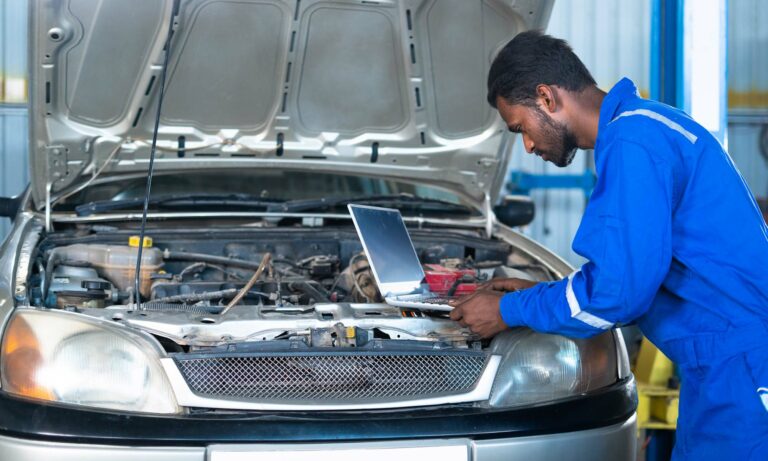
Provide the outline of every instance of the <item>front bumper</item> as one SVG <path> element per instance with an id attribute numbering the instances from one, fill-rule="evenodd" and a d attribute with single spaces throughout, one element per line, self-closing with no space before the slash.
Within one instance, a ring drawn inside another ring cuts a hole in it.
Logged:
<path id="1" fill-rule="evenodd" d="M 467 438 L 471 440 L 517 438 L 537 435 L 570 433 L 611 426 L 625 422 L 636 412 L 637 394 L 633 378 L 629 377 L 596 392 L 553 403 L 506 409 L 485 409 L 467 405 L 419 408 L 410 410 L 394 410 L 339 412 L 248 412 L 244 413 L 208 412 L 183 415 L 162 415 L 134 414 L 42 402 L 12 397 L 0 391 L 0 435 L 30 440 L 34 439 L 65 443 L 122 446 L 205 446 L 211 444 L 236 444 L 269 443 L 277 444 L 359 442 L 398 440 Z"/>
<path id="2" fill-rule="evenodd" d="M 486 409 L 463 405 L 388 411 L 281 413 L 254 412 L 244 413 L 213 412 L 183 415 L 142 415 L 61 405 L 11 397 L 0 391 L 0 460 L 26 461 L 43 459 L 128 461 L 149 459 L 163 461 L 235 461 L 258 459 L 269 461 L 258 452 L 283 453 L 287 450 L 313 450 L 331 453 L 300 453 L 288 458 L 278 457 L 281 461 L 302 461 L 321 459 L 347 460 L 343 455 L 344 450 L 363 449 L 366 455 L 353 458 L 371 461 L 396 458 L 400 461 L 434 459 L 453 461 L 436 453 L 418 454 L 408 447 L 458 446 L 465 454 L 459 461 L 485 461 L 527 459 L 534 461 L 576 459 L 635 460 L 637 396 L 634 381 L 631 376 L 599 391 L 550 404 L 508 409 Z M 405 448 L 409 457 L 385 450 L 389 448 Z"/>
<path id="3" fill-rule="evenodd" d="M 149 459 L 157 461 L 209 461 L 251 459 L 263 459 L 265 452 L 270 453 L 269 459 L 279 459 L 287 452 L 303 451 L 306 456 L 296 455 L 290 459 L 346 459 L 343 455 L 344 450 L 362 450 L 375 456 L 368 459 L 381 459 L 387 456 L 387 450 L 402 448 L 422 448 L 421 454 L 428 456 L 430 448 L 452 446 L 457 447 L 466 446 L 467 461 L 507 461 L 513 459 L 524 459 L 533 461 L 594 460 L 634 460 L 636 449 L 636 417 L 634 413 L 630 418 L 621 423 L 600 428 L 571 432 L 521 437 L 475 440 L 466 439 L 398 440 L 383 442 L 328 443 L 314 444 L 223 444 L 204 447 L 151 447 L 65 443 L 0 436 L 0 459 L 20 461 L 50 459 L 65 461 L 99 461 L 107 459 L 111 461 L 136 461 Z M 330 455 L 320 457 L 318 453 Z"/>

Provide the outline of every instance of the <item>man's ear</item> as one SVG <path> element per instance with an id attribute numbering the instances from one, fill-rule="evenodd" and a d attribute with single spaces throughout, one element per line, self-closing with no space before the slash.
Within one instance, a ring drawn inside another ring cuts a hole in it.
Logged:
<path id="1" fill-rule="evenodd" d="M 557 94 L 555 90 L 552 86 L 545 84 L 539 84 L 536 88 L 537 98 L 540 103 L 547 112 L 552 113 L 556 112 L 559 106 L 559 99 Z"/>

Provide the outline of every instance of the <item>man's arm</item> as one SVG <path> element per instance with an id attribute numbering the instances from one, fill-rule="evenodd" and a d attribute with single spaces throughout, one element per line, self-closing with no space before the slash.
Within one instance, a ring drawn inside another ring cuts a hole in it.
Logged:
<path id="1" fill-rule="evenodd" d="M 537 284 L 539 282 L 517 278 L 497 278 L 484 283 L 479 286 L 479 289 L 483 289 L 507 292 L 516 291 L 529 288 Z"/>
<path id="2" fill-rule="evenodd" d="M 618 140 L 601 150 L 601 174 L 574 241 L 574 251 L 590 260 L 567 278 L 556 282 L 543 282 L 529 288 L 499 296 L 484 290 L 459 301 L 450 316 L 485 336 L 492 336 L 508 326 L 528 326 L 538 331 L 556 333 L 577 337 L 588 337 L 609 329 L 618 323 L 627 323 L 641 316 L 649 307 L 668 271 L 671 259 L 672 194 L 673 188 L 671 169 L 642 146 L 630 141 Z"/>

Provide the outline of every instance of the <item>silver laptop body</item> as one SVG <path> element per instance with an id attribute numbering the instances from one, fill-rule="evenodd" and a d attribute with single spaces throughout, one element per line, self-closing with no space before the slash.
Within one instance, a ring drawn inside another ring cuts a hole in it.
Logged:
<path id="1" fill-rule="evenodd" d="M 349 204 L 348 208 L 380 291 L 386 303 L 394 306 L 430 310 L 449 311 L 453 309 L 447 302 L 451 297 L 441 297 L 430 291 L 427 285 L 422 283 L 425 276 L 420 262 L 399 210 L 353 204 Z"/>

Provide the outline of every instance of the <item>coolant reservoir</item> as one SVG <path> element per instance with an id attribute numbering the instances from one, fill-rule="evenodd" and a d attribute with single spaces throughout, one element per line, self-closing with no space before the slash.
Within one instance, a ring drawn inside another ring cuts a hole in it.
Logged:
<path id="1" fill-rule="evenodd" d="M 138 253 L 138 248 L 128 246 L 96 244 L 77 244 L 68 246 L 56 248 L 51 256 L 57 258 L 60 264 L 69 261 L 82 261 L 88 263 L 99 272 L 101 276 L 109 280 L 122 291 L 126 291 L 133 286 L 135 269 Z M 154 247 L 145 247 L 143 251 L 140 278 L 140 291 L 143 297 L 149 297 L 151 284 L 150 275 L 158 271 L 163 265 L 162 251 Z"/>

